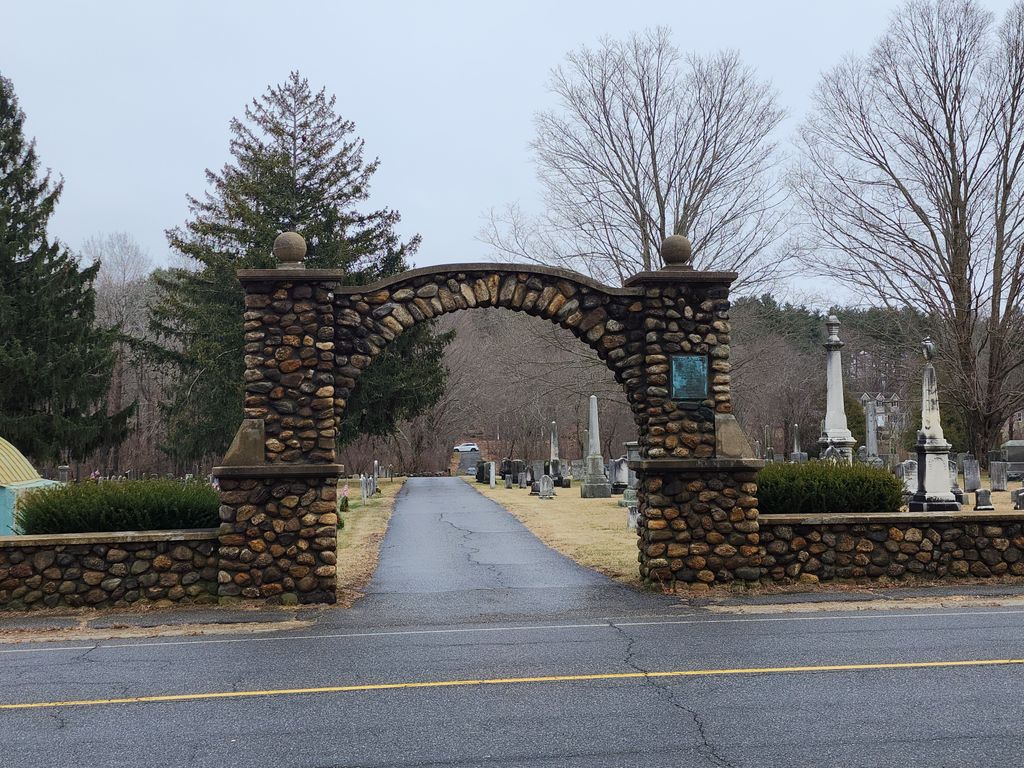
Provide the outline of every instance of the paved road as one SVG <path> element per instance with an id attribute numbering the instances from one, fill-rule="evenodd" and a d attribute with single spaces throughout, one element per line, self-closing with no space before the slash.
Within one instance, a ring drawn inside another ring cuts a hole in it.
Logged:
<path id="1" fill-rule="evenodd" d="M 352 610 L 325 613 L 316 627 L 296 633 L 0 647 L 0 702 L 18 704 L 90 701 L 95 703 L 0 710 L 0 764 L 15 766 L 429 766 L 906 766 L 1019 766 L 1024 716 L 1024 664 L 979 662 L 1024 660 L 1024 608 L 977 608 L 784 614 L 724 614 L 682 606 L 670 598 L 638 594 L 583 570 L 538 544 L 511 517 L 458 480 L 413 480 L 400 497 L 370 594 Z"/>

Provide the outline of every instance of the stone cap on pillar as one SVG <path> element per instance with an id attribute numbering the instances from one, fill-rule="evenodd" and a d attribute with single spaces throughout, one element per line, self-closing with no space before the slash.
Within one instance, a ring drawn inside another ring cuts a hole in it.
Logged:
<path id="1" fill-rule="evenodd" d="M 673 234 L 665 238 L 661 244 L 660 253 L 664 266 L 656 271 L 643 271 L 627 279 L 623 285 L 627 287 L 660 283 L 731 283 L 737 279 L 739 273 L 724 271 L 703 271 L 695 270 L 692 265 L 692 247 L 689 239 L 682 235 Z"/>
<path id="2" fill-rule="evenodd" d="M 219 466 L 213 467 L 212 474 L 219 478 L 263 478 L 274 479 L 281 478 L 340 477 L 344 466 L 339 464 L 278 463 L 274 464 L 227 466 Z"/>
<path id="3" fill-rule="evenodd" d="M 667 458 L 663 459 L 641 459 L 627 462 L 630 469 L 650 472 L 669 471 L 710 472 L 731 471 L 757 471 L 765 466 L 765 460 L 750 458 L 704 458 L 698 459 Z"/>

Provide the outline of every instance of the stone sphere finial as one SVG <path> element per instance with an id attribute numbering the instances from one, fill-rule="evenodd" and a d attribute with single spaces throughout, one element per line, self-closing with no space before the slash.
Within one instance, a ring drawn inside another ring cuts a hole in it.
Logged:
<path id="1" fill-rule="evenodd" d="M 691 244 L 687 237 L 673 234 L 665 238 L 661 245 L 660 254 L 665 266 L 676 267 L 691 267 L 692 257 L 692 249 Z"/>
<path id="2" fill-rule="evenodd" d="M 280 263 L 279 268 L 299 268 L 303 267 L 302 261 L 306 253 L 307 247 L 304 238 L 296 232 L 289 231 L 279 234 L 276 238 L 273 245 L 273 254 Z"/>

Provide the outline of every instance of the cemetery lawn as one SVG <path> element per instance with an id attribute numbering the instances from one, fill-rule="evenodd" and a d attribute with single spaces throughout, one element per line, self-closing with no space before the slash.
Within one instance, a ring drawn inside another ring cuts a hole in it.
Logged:
<path id="1" fill-rule="evenodd" d="M 643 587 L 638 568 L 636 532 L 626 527 L 627 510 L 616 505 L 621 496 L 614 496 L 609 499 L 583 499 L 577 486 L 567 489 L 555 488 L 555 499 L 545 500 L 529 495 L 529 489 L 505 489 L 503 483 L 492 489 L 486 484 L 476 483 L 474 477 L 461 475 L 464 480 L 483 495 L 504 507 L 545 544 L 582 565 L 597 571 L 619 582 L 635 587 Z"/>
<path id="2" fill-rule="evenodd" d="M 349 509 L 340 515 L 345 526 L 337 531 L 337 593 L 339 606 L 348 608 L 363 595 L 362 590 L 370 580 L 378 563 L 380 547 L 387 529 L 397 495 L 403 486 L 406 478 L 397 477 L 392 480 L 381 479 L 379 486 L 381 492 L 368 500 L 364 506 L 361 502 L 358 478 L 349 483 Z M 345 481 L 339 481 L 339 498 Z"/>

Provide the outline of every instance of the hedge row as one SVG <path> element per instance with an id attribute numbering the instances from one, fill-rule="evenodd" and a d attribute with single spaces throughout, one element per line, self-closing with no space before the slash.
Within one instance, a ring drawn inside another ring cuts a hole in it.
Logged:
<path id="1" fill-rule="evenodd" d="M 760 471 L 757 477 L 759 513 L 763 515 L 782 514 L 820 514 L 897 513 L 903 503 L 903 482 L 886 469 L 859 464 L 849 465 L 815 462 L 802 464 L 770 464 Z"/>
<path id="2" fill-rule="evenodd" d="M 30 492 L 20 498 L 15 517 L 16 526 L 25 534 L 46 534 L 127 531 L 141 531 L 192 528 L 213 528 L 218 526 L 218 495 L 215 489 L 203 483 L 168 480 L 140 480 L 96 483 L 90 482 L 49 487 Z"/>

